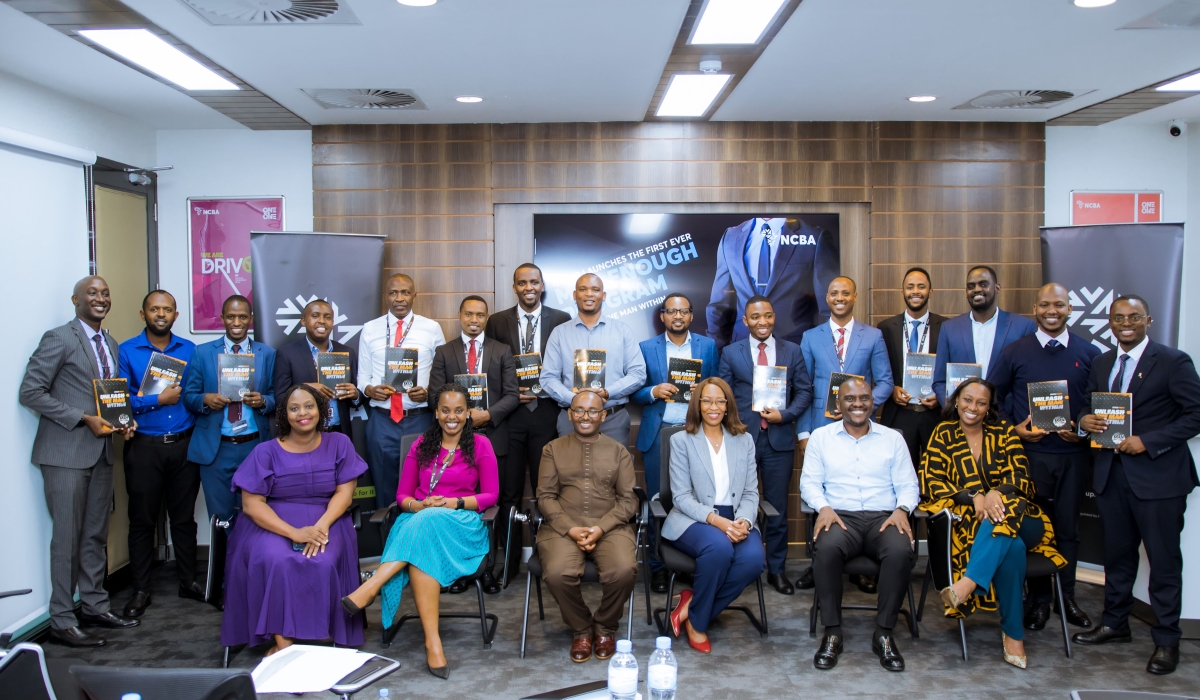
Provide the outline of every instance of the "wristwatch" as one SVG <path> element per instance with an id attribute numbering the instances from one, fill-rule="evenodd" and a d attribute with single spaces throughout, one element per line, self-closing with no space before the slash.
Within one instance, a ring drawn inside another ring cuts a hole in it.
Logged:
<path id="1" fill-rule="evenodd" d="M 898 505 L 897 508 L 903 511 L 907 514 L 911 514 L 911 512 L 910 508 L 904 505 Z"/>
<path id="2" fill-rule="evenodd" d="M 462 509 L 464 508 L 464 502 L 465 504 L 464 498 L 458 496 L 457 501 L 457 509 L 461 510 Z"/>

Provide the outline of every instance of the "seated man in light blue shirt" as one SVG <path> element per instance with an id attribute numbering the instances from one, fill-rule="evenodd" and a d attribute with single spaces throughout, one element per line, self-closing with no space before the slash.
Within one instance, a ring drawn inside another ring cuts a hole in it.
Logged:
<path id="1" fill-rule="evenodd" d="M 874 406 L 871 384 L 861 379 L 849 379 L 841 385 L 837 399 L 843 420 L 814 429 L 809 439 L 800 484 L 802 499 L 818 514 L 812 534 L 813 563 L 817 603 L 826 631 L 813 661 L 817 670 L 833 669 L 844 646 L 841 626 L 842 576 L 845 562 L 862 555 L 879 562 L 877 619 L 871 647 L 888 671 L 904 671 L 904 663 L 892 635 L 913 563 L 914 539 L 908 517 L 920 501 L 919 484 L 902 433 L 869 420 Z"/>

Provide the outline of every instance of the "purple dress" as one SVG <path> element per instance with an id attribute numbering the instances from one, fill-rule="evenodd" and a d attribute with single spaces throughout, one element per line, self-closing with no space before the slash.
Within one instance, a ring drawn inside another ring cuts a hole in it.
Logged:
<path id="1" fill-rule="evenodd" d="M 226 567 L 225 604 L 221 635 L 222 646 L 246 644 L 254 646 L 272 641 L 274 633 L 300 640 L 332 639 L 338 645 L 357 646 L 364 642 L 362 617 L 348 615 L 339 601 L 359 586 L 357 538 L 349 515 L 342 515 L 329 530 L 329 542 L 324 552 L 309 558 L 292 549 L 292 541 L 261 528 L 243 513 L 237 517 L 229 539 Z M 275 514 L 294 527 L 312 526 L 324 513 L 338 485 L 355 481 L 368 467 L 355 452 L 351 440 L 340 432 L 325 432 L 316 450 L 299 454 L 285 451 L 275 439 L 258 444 L 237 470 L 231 483 L 242 491 L 266 496 Z"/>

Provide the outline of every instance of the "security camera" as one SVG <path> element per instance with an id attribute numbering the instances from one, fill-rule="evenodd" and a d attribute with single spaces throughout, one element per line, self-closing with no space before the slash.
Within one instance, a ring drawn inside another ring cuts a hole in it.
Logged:
<path id="1" fill-rule="evenodd" d="M 1187 125 L 1185 121 L 1181 120 L 1172 120 L 1169 125 L 1169 134 L 1173 137 L 1178 137 L 1187 132 Z"/>
<path id="2" fill-rule="evenodd" d="M 151 183 L 151 179 L 143 172 L 128 172 L 128 179 L 131 184 L 145 186 L 149 185 Z"/>

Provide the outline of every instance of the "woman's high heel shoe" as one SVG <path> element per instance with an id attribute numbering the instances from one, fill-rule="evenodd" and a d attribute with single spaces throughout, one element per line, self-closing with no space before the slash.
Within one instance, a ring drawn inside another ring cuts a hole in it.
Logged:
<path id="1" fill-rule="evenodd" d="M 346 611 L 352 615 L 357 615 L 361 613 L 375 601 L 373 597 L 365 606 L 361 607 L 354 603 L 349 596 L 344 596 L 341 600 L 341 604 Z"/>
<path id="2" fill-rule="evenodd" d="M 693 595 L 691 589 L 684 589 L 679 596 L 679 603 L 670 614 L 669 618 L 672 631 L 676 638 L 680 637 L 681 633 L 681 620 L 680 615 L 682 610 L 690 601 Z"/>
<path id="3" fill-rule="evenodd" d="M 950 608 L 958 608 L 964 601 L 958 597 L 957 593 L 952 589 L 954 588 L 948 586 L 939 591 L 939 595 L 944 605 Z"/>
<path id="4" fill-rule="evenodd" d="M 1027 669 L 1027 659 L 1026 655 L 1014 655 L 1009 653 L 1006 646 L 1003 646 L 1004 641 L 1008 639 L 1007 635 L 1002 632 L 1002 649 L 1005 662 L 1015 667 L 1022 669 Z"/>
<path id="5" fill-rule="evenodd" d="M 706 639 L 702 642 L 697 642 L 692 639 L 690 634 L 686 634 L 686 629 L 685 632 L 689 646 L 696 651 L 703 654 L 710 654 L 712 649 L 710 640 Z"/>
<path id="6" fill-rule="evenodd" d="M 441 667 L 432 667 L 427 664 L 427 669 L 429 673 L 443 680 L 448 680 L 450 675 L 449 664 Z"/>

